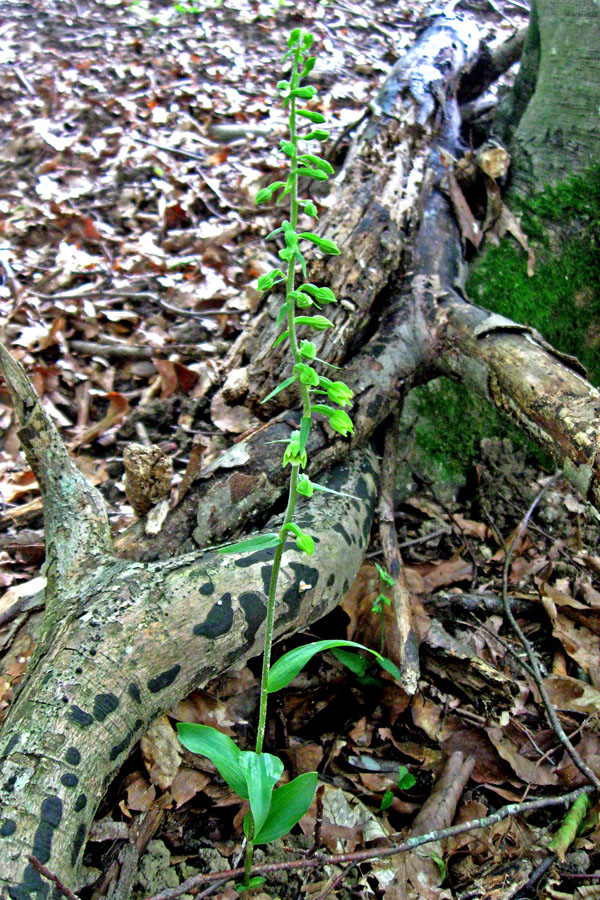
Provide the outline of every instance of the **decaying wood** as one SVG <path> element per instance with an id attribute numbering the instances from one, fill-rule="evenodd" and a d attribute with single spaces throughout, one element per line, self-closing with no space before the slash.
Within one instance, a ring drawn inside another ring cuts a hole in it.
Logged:
<path id="1" fill-rule="evenodd" d="M 286 478 L 268 440 L 287 437 L 299 419 L 273 402 L 265 412 L 274 421 L 233 446 L 195 484 L 153 540 L 137 527 L 119 544 L 120 559 L 113 548 L 102 498 L 78 472 L 19 366 L 3 351 L 0 362 L 12 392 L 27 456 L 42 488 L 47 541 L 46 610 L 34 659 L 0 733 L 0 897 L 45 900 L 51 890 L 26 860 L 31 852 L 76 890 L 82 850 L 96 807 L 111 778 L 151 721 L 193 688 L 259 651 L 272 551 L 229 557 L 201 550 L 234 529 L 251 530 L 281 496 Z M 367 545 L 377 490 L 378 464 L 368 440 L 410 387 L 442 371 L 469 382 L 495 404 L 510 412 L 570 465 L 585 494 L 599 506 L 596 418 L 599 397 L 576 370 L 525 329 L 518 330 L 465 303 L 456 288 L 460 266 L 460 239 L 443 192 L 439 145 L 456 154 L 459 116 L 455 95 L 461 72 L 477 54 L 478 31 L 467 17 L 441 15 L 422 33 L 414 47 L 391 73 L 339 179 L 333 216 L 323 221 L 323 234 L 342 246 L 340 263 L 313 262 L 311 280 L 331 285 L 341 302 L 327 310 L 337 329 L 318 335 L 318 355 L 345 364 L 344 376 L 356 393 L 353 441 L 332 440 L 326 425 L 314 428 L 309 448 L 313 473 L 329 469 L 328 484 L 359 499 L 313 500 L 297 519 L 316 539 L 316 556 L 307 559 L 291 544 L 284 557 L 277 627 L 280 636 L 304 627 L 335 606 L 352 581 Z M 260 398 L 282 378 L 282 356 L 267 355 L 281 298 L 271 297 L 232 352 L 228 365 L 250 368 L 248 403 L 256 412 Z"/>

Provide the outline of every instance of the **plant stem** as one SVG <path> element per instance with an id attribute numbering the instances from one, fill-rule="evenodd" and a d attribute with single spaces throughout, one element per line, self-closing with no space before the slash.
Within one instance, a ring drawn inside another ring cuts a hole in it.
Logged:
<path id="1" fill-rule="evenodd" d="M 293 464 L 291 473 L 287 505 L 282 527 L 279 533 L 280 541 L 276 548 L 271 573 L 265 625 L 265 635 L 261 679 L 259 715 L 255 748 L 257 754 L 262 753 L 267 715 L 268 693 L 267 689 L 270 666 L 273 637 L 277 586 L 287 533 L 286 526 L 292 523 L 296 506 L 299 465 Z M 298 193 L 298 177 L 295 171 L 298 165 L 296 118 L 296 97 L 291 97 L 289 121 L 290 139 L 293 146 L 290 200 L 290 222 L 292 229 L 296 230 L 299 212 Z M 288 262 L 286 281 L 287 320 L 290 346 L 295 364 L 301 361 L 295 327 L 295 301 L 289 297 L 295 287 L 295 276 L 296 260 L 294 255 Z M 254 845 L 252 840 L 248 838 L 246 849 L 244 884 L 248 886 L 252 867 Z M 303 408 L 303 416 L 310 418 L 310 394 L 309 387 L 298 380 Z M 292 89 L 296 88 L 300 80 L 298 70 L 300 55 L 299 51 L 295 54 L 290 82 Z M 250 813 L 250 835 L 254 836 L 254 824 Z"/>

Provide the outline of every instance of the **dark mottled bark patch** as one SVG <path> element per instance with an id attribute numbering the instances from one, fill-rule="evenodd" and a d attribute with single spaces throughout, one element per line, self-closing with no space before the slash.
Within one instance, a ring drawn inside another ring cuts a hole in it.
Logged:
<path id="1" fill-rule="evenodd" d="M 11 819 L 7 817 L 0 828 L 0 837 L 6 837 L 10 836 L 15 833 L 16 829 L 16 823 Z"/>
<path id="2" fill-rule="evenodd" d="M 13 775 L 8 778 L 6 782 L 4 782 L 3 786 L 3 790 L 7 793 L 11 793 L 14 791 L 14 787 L 16 780 L 16 775 Z"/>
<path id="3" fill-rule="evenodd" d="M 12 751 L 17 744 L 19 740 L 19 735 L 17 734 L 12 735 L 5 748 L 2 754 L 2 757 L 8 757 Z"/>
<path id="4" fill-rule="evenodd" d="M 334 585 L 335 581 L 336 578 L 335 573 L 332 572 L 329 577 L 326 583 L 326 587 L 330 588 Z"/>
<path id="5" fill-rule="evenodd" d="M 86 712 L 79 707 L 75 705 L 70 708 L 70 716 L 75 722 L 83 727 L 89 727 L 93 723 L 94 719 L 92 715 Z"/>
<path id="6" fill-rule="evenodd" d="M 357 478 L 354 494 L 362 500 L 364 501 L 368 501 L 370 494 L 367 483 L 365 478 L 362 475 Z"/>
<path id="7" fill-rule="evenodd" d="M 195 625 L 193 631 L 194 635 L 206 637 L 212 639 L 228 633 L 231 629 L 233 622 L 232 598 L 230 593 L 225 593 L 213 606 L 202 623 Z"/>
<path id="8" fill-rule="evenodd" d="M 374 420 L 378 419 L 379 412 L 381 405 L 381 399 L 376 397 L 368 404 L 366 412 L 367 418 Z"/>
<path id="9" fill-rule="evenodd" d="M 248 568 L 260 564 L 261 562 L 268 563 L 272 563 L 275 551 L 275 548 L 269 548 L 267 549 L 258 551 L 243 556 L 235 560 L 235 566 L 241 568 Z"/>
<path id="10" fill-rule="evenodd" d="M 77 798 L 74 805 L 74 809 L 76 812 L 80 812 L 86 807 L 87 803 L 87 797 L 85 793 L 81 793 Z"/>
<path id="11" fill-rule="evenodd" d="M 245 592 L 239 596 L 240 605 L 243 609 L 246 621 L 248 626 L 244 635 L 249 643 L 253 640 L 259 628 L 266 616 L 266 606 L 263 596 L 256 592 Z"/>
<path id="12" fill-rule="evenodd" d="M 350 547 L 353 545 L 354 541 L 353 537 L 350 535 L 341 522 L 337 522 L 333 527 L 333 531 L 341 535 L 346 544 Z"/>
<path id="13" fill-rule="evenodd" d="M 205 596 L 209 596 L 213 594 L 215 590 L 214 584 L 211 582 L 206 582 L 200 587 L 199 591 L 201 595 Z"/>
<path id="14" fill-rule="evenodd" d="M 79 765 L 81 759 L 81 755 L 79 751 L 74 747 L 69 747 L 66 752 L 65 757 L 65 761 L 70 765 L 75 766 Z"/>
<path id="15" fill-rule="evenodd" d="M 128 687 L 128 692 L 131 698 L 137 703 L 141 703 L 141 696 L 139 688 L 133 681 Z"/>
<path id="16" fill-rule="evenodd" d="M 272 566 L 262 566 L 260 572 L 263 583 L 263 589 L 266 596 L 268 597 L 269 593 L 271 576 L 272 570 Z"/>
<path id="17" fill-rule="evenodd" d="M 74 868 L 76 864 L 86 836 L 86 827 L 82 822 L 78 827 L 74 837 L 71 854 L 71 864 Z"/>
<path id="18" fill-rule="evenodd" d="M 154 678 L 150 679 L 147 683 L 148 688 L 151 693 L 157 693 L 161 691 L 172 684 L 181 670 L 181 666 L 177 663 L 176 665 L 167 670 L 166 670 Z"/>
<path id="19" fill-rule="evenodd" d="M 134 736 L 138 730 L 142 727 L 143 723 L 142 719 L 138 719 L 122 741 L 112 747 L 109 753 L 109 758 L 112 762 L 120 755 L 127 750 L 128 750 Z"/>
<path id="20" fill-rule="evenodd" d="M 29 864 L 26 869 L 21 884 L 9 888 L 8 891 L 11 900 L 31 900 L 32 897 L 36 900 L 44 900 L 49 896 L 51 888 L 50 883 L 42 879 L 41 875 Z"/>
<path id="21" fill-rule="evenodd" d="M 295 577 L 294 584 L 289 587 L 284 593 L 282 599 L 288 609 L 283 618 L 284 622 L 291 621 L 296 617 L 298 609 L 301 603 L 302 595 L 305 591 L 314 588 L 317 584 L 319 580 L 319 572 L 316 568 L 309 566 L 304 563 L 292 562 L 288 565 L 294 573 Z"/>
<path id="22" fill-rule="evenodd" d="M 362 527 L 362 533 L 365 544 L 366 547 L 369 542 L 371 533 L 372 523 L 370 516 L 365 516 Z"/>
<path id="23" fill-rule="evenodd" d="M 94 700 L 94 716 L 97 721 L 102 722 L 118 708 L 120 704 L 118 697 L 111 693 L 99 693 Z"/>
<path id="24" fill-rule="evenodd" d="M 65 787 L 72 788 L 76 787 L 79 781 L 78 777 L 72 773 L 64 773 L 61 777 L 61 782 Z"/>
<path id="25" fill-rule="evenodd" d="M 41 807 L 40 823 L 36 831 L 33 842 L 32 853 L 40 862 L 45 863 L 50 859 L 52 841 L 55 829 L 58 827 L 62 818 L 63 806 L 62 802 L 58 796 L 49 796 L 43 800 Z"/>

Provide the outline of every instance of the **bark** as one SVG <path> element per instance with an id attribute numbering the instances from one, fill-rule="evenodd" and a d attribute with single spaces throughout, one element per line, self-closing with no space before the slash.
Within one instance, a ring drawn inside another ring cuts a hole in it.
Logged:
<path id="1" fill-rule="evenodd" d="M 259 651 L 271 552 L 227 557 L 200 549 L 236 529 L 247 530 L 278 502 L 285 485 L 280 460 L 267 441 L 287 436 L 297 423 L 297 414 L 269 407 L 270 425 L 234 445 L 196 484 L 157 537 L 149 539 L 139 527 L 120 543 L 119 550 L 136 559 L 118 559 L 110 540 L 102 499 L 77 471 L 18 366 L 3 352 L 0 362 L 12 389 L 27 455 L 42 487 L 47 531 L 46 610 L 35 660 L 1 730 L 0 896 L 21 900 L 49 897 L 51 890 L 25 859 L 30 852 L 56 872 L 70 888 L 77 889 L 82 846 L 102 793 L 145 728 L 189 690 Z M 332 313 L 337 325 L 333 336 L 320 336 L 319 356 L 345 362 L 344 377 L 356 392 L 353 442 L 333 441 L 325 426 L 314 430 L 309 447 L 311 474 L 329 468 L 329 485 L 357 496 L 355 500 L 312 500 L 297 519 L 315 538 L 316 554 L 307 561 L 291 547 L 285 552 L 277 628 L 280 637 L 304 627 L 336 605 L 354 577 L 366 548 L 377 491 L 378 465 L 368 440 L 409 387 L 442 371 L 468 381 L 544 439 L 558 458 L 569 457 L 574 473 L 594 503 L 600 501 L 594 423 L 600 398 L 568 362 L 560 359 L 534 335 L 467 305 L 456 288 L 461 263 L 460 238 L 443 192 L 439 146 L 457 155 L 459 115 L 455 95 L 460 73 L 476 53 L 479 35 L 466 17 L 442 16 L 423 32 L 413 50 L 393 70 L 376 103 L 379 113 L 366 122 L 339 184 L 334 214 L 323 223 L 323 234 L 342 244 L 341 268 L 316 262 L 310 277 L 329 283 L 342 300 Z M 250 330 L 233 349 L 229 365 L 250 366 L 251 406 L 282 378 L 281 359 L 268 358 L 262 348 L 271 342 L 279 299 L 271 297 Z"/>
<path id="2" fill-rule="evenodd" d="M 516 83 L 518 94 L 513 110 L 513 120 L 518 126 L 511 145 L 514 165 L 513 186 L 517 192 L 524 193 L 541 190 L 544 186 L 564 179 L 570 173 L 582 172 L 598 159 L 600 147 L 600 121 L 598 115 L 600 103 L 600 61 L 597 50 L 600 45 L 600 20 L 597 3 L 592 0 L 536 0 L 532 5 L 531 27 L 524 53 L 523 71 Z"/>

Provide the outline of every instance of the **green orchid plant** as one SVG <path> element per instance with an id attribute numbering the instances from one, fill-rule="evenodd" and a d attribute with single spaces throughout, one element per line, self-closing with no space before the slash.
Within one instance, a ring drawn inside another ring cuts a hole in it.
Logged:
<path id="1" fill-rule="evenodd" d="M 251 552 L 274 548 L 267 608 L 258 725 L 254 751 L 241 751 L 232 739 L 213 728 L 196 724 L 178 723 L 179 740 L 191 751 L 209 758 L 226 782 L 250 807 L 243 824 L 247 841 L 244 883 L 237 888 L 242 893 L 259 885 L 264 879 L 251 877 L 253 846 L 267 843 L 287 834 L 309 809 L 317 786 L 317 772 L 304 773 L 281 787 L 275 787 L 285 768 L 281 759 L 263 751 L 268 695 L 284 688 L 317 653 L 332 649 L 350 647 L 370 652 L 384 669 L 400 680 L 399 670 L 380 654 L 349 640 L 327 640 L 315 642 L 286 653 L 271 667 L 271 652 L 275 620 L 277 585 L 286 541 L 295 540 L 297 550 L 312 556 L 315 541 L 293 521 L 299 496 L 308 499 L 317 491 L 340 493 L 315 483 L 301 470 L 307 467 L 307 442 L 314 416 L 324 416 L 333 430 L 344 436 L 353 433 L 353 424 L 345 408 L 352 404 L 352 390 L 342 381 L 329 379 L 315 370 L 314 363 L 328 364 L 317 358 L 315 344 L 308 339 L 299 339 L 298 329 L 320 331 L 334 327 L 331 321 L 316 310 L 337 300 L 331 288 L 312 284 L 307 279 L 307 263 L 300 244 L 312 244 L 326 255 L 339 255 L 337 244 L 310 231 L 297 232 L 300 212 L 317 220 L 317 209 L 312 199 L 299 197 L 300 178 L 325 182 L 334 171 L 329 162 L 315 153 L 302 152 L 301 144 L 327 141 L 328 131 L 318 127 L 325 122 L 323 115 L 302 105 L 316 96 L 315 87 L 300 83 L 314 68 L 316 57 L 310 55 L 314 37 L 301 29 L 291 31 L 283 61 L 291 61 L 291 75 L 278 83 L 278 90 L 289 113 L 289 140 L 281 140 L 281 151 L 289 160 L 290 171 L 286 181 L 275 181 L 256 194 L 256 204 L 289 199 L 289 216 L 266 240 L 280 237 L 284 244 L 278 255 L 283 265 L 258 278 L 258 290 L 266 293 L 277 285 L 285 285 L 285 299 L 278 314 L 277 325 L 284 328 L 272 347 L 288 342 L 293 373 L 264 398 L 263 403 L 284 390 L 296 386 L 303 406 L 300 428 L 289 436 L 283 455 L 283 467 L 290 467 L 289 495 L 283 523 L 278 532 L 263 534 L 220 548 L 221 553 Z M 298 269 L 304 280 L 297 286 Z"/>

